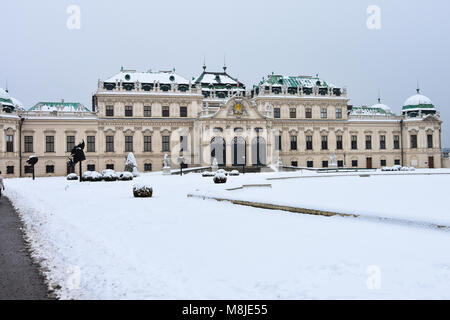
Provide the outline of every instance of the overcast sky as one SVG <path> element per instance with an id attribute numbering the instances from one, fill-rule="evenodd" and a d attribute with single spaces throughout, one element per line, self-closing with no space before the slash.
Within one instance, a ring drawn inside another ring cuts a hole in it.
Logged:
<path id="1" fill-rule="evenodd" d="M 286 75 L 318 75 L 328 81 L 346 87 L 352 105 L 370 105 L 375 103 L 380 89 L 383 102 L 399 114 L 403 102 L 415 92 L 417 80 L 423 94 L 431 98 L 439 110 L 443 121 L 443 146 L 450 147 L 450 84 L 447 78 L 450 73 L 450 0 L 419 1 L 403 0 L 375 1 L 355 0 L 287 1 L 283 0 L 269 1 L 211 1 L 147 1 L 137 0 L 117 1 L 51 0 L 29 1 L 2 1 L 0 25 L 1 35 L 0 86 L 4 88 L 7 80 L 11 96 L 18 98 L 28 107 L 40 101 L 59 100 L 80 101 L 90 108 L 92 94 L 96 89 L 98 79 L 104 79 L 118 72 L 121 66 L 142 71 L 176 69 L 176 72 L 188 79 L 201 73 L 204 55 L 208 70 L 222 70 L 225 55 L 229 73 L 250 87 L 263 77 L 273 72 Z M 377 5 L 381 11 L 381 29 L 369 30 L 366 23 L 370 15 L 366 12 L 369 5 Z M 69 5 L 77 5 L 81 10 L 81 28 L 70 30 L 67 26 Z"/>

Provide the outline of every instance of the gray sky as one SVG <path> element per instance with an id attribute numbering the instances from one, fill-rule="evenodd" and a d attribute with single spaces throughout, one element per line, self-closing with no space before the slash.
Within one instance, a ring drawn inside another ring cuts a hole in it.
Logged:
<path id="1" fill-rule="evenodd" d="M 49 0 L 31 1 L 2 1 L 0 25 L 1 34 L 0 86 L 4 87 L 7 80 L 11 96 L 18 98 L 28 107 L 40 101 L 56 100 L 79 101 L 91 107 L 91 95 L 96 89 L 98 78 L 104 79 L 118 72 L 122 66 L 143 71 L 173 69 L 185 78 L 200 75 L 204 55 L 209 70 L 221 70 L 225 54 L 229 72 L 249 87 L 271 72 L 288 75 L 318 75 L 328 81 L 343 86 L 347 86 L 351 105 L 370 105 L 375 103 L 380 89 L 383 102 L 399 114 L 403 102 L 414 93 L 418 80 L 423 94 L 431 98 L 439 110 L 443 121 L 443 146 L 450 147 L 450 87 L 446 77 L 450 74 L 450 18 L 450 2 L 446 0 L 420 1 L 403 0 L 369 1 L 362 0 L 274 1 L 195 1 L 151 1 L 133 0 L 121 1 Z M 378 5 L 381 10 L 381 30 L 369 30 L 365 24 L 369 16 L 366 12 L 368 5 Z M 81 29 L 69 30 L 66 25 L 69 14 L 65 12 L 71 3 L 81 8 Z"/>

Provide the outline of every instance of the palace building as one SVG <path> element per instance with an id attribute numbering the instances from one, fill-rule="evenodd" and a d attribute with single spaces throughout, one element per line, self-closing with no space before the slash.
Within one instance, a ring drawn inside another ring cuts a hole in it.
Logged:
<path id="1" fill-rule="evenodd" d="M 350 106 L 346 89 L 315 76 L 288 76 L 271 74 L 249 89 L 235 77 L 229 75 L 225 66 L 221 72 L 209 72 L 203 65 L 203 72 L 196 78 L 188 80 L 173 71 L 143 72 L 122 69 L 112 77 L 98 81 L 98 87 L 92 98 L 92 110 L 78 103 L 66 102 L 40 102 L 27 110 L 5 90 L 0 89 L 0 169 L 6 177 L 29 176 L 30 169 L 25 162 L 31 154 L 40 157 L 35 171 L 37 176 L 65 175 L 73 170 L 67 163 L 72 147 L 84 140 L 86 159 L 83 164 L 83 170 L 100 171 L 107 168 L 123 171 L 126 157 L 131 151 L 135 155 L 140 171 L 157 171 L 162 169 L 164 155 L 168 154 L 173 167 L 177 168 L 181 157 L 187 167 L 209 166 L 215 158 L 219 165 L 229 167 L 256 166 L 262 167 L 277 163 L 280 158 L 285 166 L 322 168 L 330 166 L 330 156 L 335 156 L 338 167 L 371 168 L 400 165 L 422 168 L 442 168 L 441 120 L 437 109 L 429 98 L 417 93 L 406 100 L 400 115 L 394 114 L 391 109 L 380 101 L 372 106 Z"/>

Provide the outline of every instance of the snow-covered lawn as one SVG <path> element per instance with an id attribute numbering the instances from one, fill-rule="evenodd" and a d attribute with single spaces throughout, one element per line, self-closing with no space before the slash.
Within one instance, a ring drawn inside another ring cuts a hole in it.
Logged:
<path id="1" fill-rule="evenodd" d="M 214 185 L 211 178 L 202 178 L 200 174 L 189 174 L 185 176 L 163 176 L 159 173 L 143 175 L 133 181 L 82 183 L 61 178 L 11 179 L 6 180 L 7 195 L 21 212 L 33 244 L 34 254 L 41 262 L 52 285 L 59 285 L 60 298 L 187 299 L 243 299 L 362 298 L 450 298 L 450 232 L 431 228 L 376 222 L 353 218 L 312 216 L 233 205 L 228 203 L 186 197 L 188 193 L 199 192 L 230 194 L 269 199 L 270 192 L 250 189 L 227 191 L 222 188 L 256 182 L 273 183 L 272 192 L 287 191 L 288 195 L 279 201 L 307 201 L 310 205 L 325 206 L 342 205 L 354 200 L 354 209 L 377 212 L 375 205 L 385 210 L 383 200 L 394 206 L 398 191 L 395 187 L 397 180 L 417 191 L 407 198 L 399 197 L 403 204 L 412 208 L 408 201 L 427 209 L 422 220 L 446 209 L 444 192 L 435 187 L 437 176 L 418 176 L 411 180 L 405 177 L 335 178 L 270 180 L 264 178 L 296 174 L 248 174 L 230 178 L 224 186 Z M 137 182 L 150 183 L 154 189 L 153 198 L 135 199 L 132 194 L 132 185 Z M 376 200 L 369 204 L 357 198 L 365 192 Z M 340 195 L 347 194 L 347 202 L 336 202 Z M 291 187 L 280 187 L 284 182 Z"/>
<path id="2" fill-rule="evenodd" d="M 231 199 L 251 201 L 288 206 L 373 217 L 379 217 L 410 221 L 427 224 L 434 224 L 442 226 L 450 226 L 450 205 L 448 200 L 450 181 L 450 170 L 446 169 L 435 170 L 419 169 L 414 172 L 378 172 L 345 173 L 340 177 L 335 177 L 336 173 L 320 174 L 309 172 L 253 175 L 244 182 L 240 179 L 233 179 L 228 184 L 212 188 L 207 185 L 201 185 L 192 194 Z M 271 184 L 271 188 L 250 188 L 227 191 L 227 189 L 240 186 L 245 183 L 264 184 Z M 290 177 L 297 177 L 301 177 L 297 179 L 277 180 L 269 178 Z M 369 174 L 369 177 L 359 176 Z"/>

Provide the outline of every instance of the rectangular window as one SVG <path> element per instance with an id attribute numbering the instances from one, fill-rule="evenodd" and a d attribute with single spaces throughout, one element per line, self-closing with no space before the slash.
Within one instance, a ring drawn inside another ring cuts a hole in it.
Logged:
<path id="1" fill-rule="evenodd" d="M 417 135 L 411 135 L 410 138 L 410 142 L 411 146 L 409 147 L 413 148 L 417 148 Z"/>
<path id="2" fill-rule="evenodd" d="M 290 149 L 293 150 L 297 150 L 297 136 L 290 136 Z"/>
<path id="3" fill-rule="evenodd" d="M 14 142 L 13 135 L 7 135 L 6 138 L 6 144 L 7 150 L 5 151 L 10 152 L 14 152 Z"/>
<path id="4" fill-rule="evenodd" d="M 144 117 L 151 117 L 151 106 L 144 106 Z"/>
<path id="5" fill-rule="evenodd" d="M 275 150 L 280 151 L 282 150 L 281 145 L 281 135 L 276 135 L 275 138 Z"/>
<path id="6" fill-rule="evenodd" d="M 328 148 L 328 141 L 327 136 L 321 136 L 321 146 L 322 150 L 327 150 Z"/>
<path id="7" fill-rule="evenodd" d="M 144 152 L 151 152 L 152 150 L 152 136 L 144 136 Z"/>
<path id="8" fill-rule="evenodd" d="M 325 108 L 321 108 L 321 118 L 327 118 L 327 109 Z"/>
<path id="9" fill-rule="evenodd" d="M 343 160 L 338 160 L 337 162 L 337 166 L 342 168 L 344 165 L 344 164 Z"/>
<path id="10" fill-rule="evenodd" d="M 399 135 L 394 135 L 394 149 L 400 149 L 400 142 Z"/>
<path id="11" fill-rule="evenodd" d="M 312 136 L 311 135 L 307 135 L 306 138 L 306 150 L 312 150 L 313 148 L 312 140 Z"/>
<path id="12" fill-rule="evenodd" d="M 291 161 L 291 166 L 296 167 L 298 167 L 298 162 L 296 161 Z"/>
<path id="13" fill-rule="evenodd" d="M 187 141 L 187 136 L 180 136 L 180 152 L 183 152 L 188 150 L 188 143 L 187 145 L 188 139 Z"/>
<path id="14" fill-rule="evenodd" d="M 385 135 L 381 135 L 380 138 L 380 149 L 382 150 L 386 149 L 386 137 Z"/>
<path id="15" fill-rule="evenodd" d="M 152 164 L 150 163 L 145 163 L 144 166 L 144 171 L 152 171 Z"/>
<path id="16" fill-rule="evenodd" d="M 342 138 L 343 139 L 342 135 L 338 135 L 337 137 L 336 135 L 336 149 L 338 150 L 342 150 L 343 148 L 343 142 Z"/>
<path id="17" fill-rule="evenodd" d="M 290 118 L 296 118 L 296 108 L 290 108 Z"/>
<path id="18" fill-rule="evenodd" d="M 7 166 L 7 174 L 14 174 L 14 166 Z"/>
<path id="19" fill-rule="evenodd" d="M 187 117 L 187 107 L 185 106 L 181 106 L 180 109 L 180 117 Z"/>
<path id="20" fill-rule="evenodd" d="M 114 170 L 114 164 L 106 164 L 106 169 Z"/>
<path id="21" fill-rule="evenodd" d="M 351 138 L 351 148 L 352 150 L 356 150 L 357 148 L 357 137 L 356 135 L 352 135 Z"/>
<path id="22" fill-rule="evenodd" d="M 95 152 L 95 136 L 87 136 L 87 152 Z"/>
<path id="23" fill-rule="evenodd" d="M 114 136 L 106 136 L 106 152 L 114 152 Z"/>
<path id="24" fill-rule="evenodd" d="M 93 164 L 88 164 L 87 166 L 87 170 L 90 171 L 95 171 L 95 165 Z"/>
<path id="25" fill-rule="evenodd" d="M 280 108 L 274 108 L 274 118 L 280 118 Z"/>
<path id="26" fill-rule="evenodd" d="M 67 152 L 71 152 L 72 148 L 73 149 L 75 145 L 75 136 L 67 136 L 66 139 L 66 150 Z"/>
<path id="27" fill-rule="evenodd" d="M 341 108 L 337 108 L 336 111 L 336 119 L 341 119 L 342 117 L 342 110 Z"/>
<path id="28" fill-rule="evenodd" d="M 394 162 L 395 165 L 400 165 L 400 160 L 399 159 L 395 159 Z"/>
<path id="29" fill-rule="evenodd" d="M 166 152 L 170 152 L 170 136 L 162 136 L 162 151 Z"/>
<path id="30" fill-rule="evenodd" d="M 312 168 L 313 166 L 313 161 L 307 161 L 307 167 Z"/>
<path id="31" fill-rule="evenodd" d="M 324 160 L 326 161 L 322 161 L 322 166 L 323 168 L 327 168 L 328 166 L 328 161 Z"/>
<path id="32" fill-rule="evenodd" d="M 305 111 L 305 118 L 312 118 L 312 109 L 310 108 L 306 108 Z"/>
<path id="33" fill-rule="evenodd" d="M 46 136 L 46 152 L 54 152 L 54 136 Z"/>
<path id="34" fill-rule="evenodd" d="M 170 116 L 169 107 L 170 106 L 163 106 L 162 109 L 162 117 L 168 117 Z"/>
<path id="35" fill-rule="evenodd" d="M 108 105 L 110 106 L 106 106 L 106 116 L 111 117 L 115 116 L 114 115 L 114 106 Z"/>
<path id="36" fill-rule="evenodd" d="M 372 149 L 372 138 L 371 140 L 372 136 L 370 135 L 366 135 L 366 149 L 368 150 Z"/>
<path id="37" fill-rule="evenodd" d="M 427 147 L 429 148 L 433 148 L 433 136 L 432 134 L 428 134 L 427 137 Z"/>
<path id="38" fill-rule="evenodd" d="M 125 116 L 128 117 L 132 117 L 133 115 L 133 107 L 131 106 L 125 106 Z"/>
<path id="39" fill-rule="evenodd" d="M 125 136 L 125 152 L 133 152 L 133 136 Z"/>
<path id="40" fill-rule="evenodd" d="M 386 165 L 386 161 L 387 160 L 384 159 L 380 160 L 380 165 L 381 167 L 385 167 Z"/>
<path id="41" fill-rule="evenodd" d="M 54 165 L 46 165 L 46 173 L 54 173 Z"/>
<path id="42" fill-rule="evenodd" d="M 25 136 L 24 139 L 24 152 L 27 153 L 32 153 L 33 151 L 33 136 Z"/>
<path id="43" fill-rule="evenodd" d="M 352 163 L 352 167 L 357 167 L 358 165 L 358 161 L 356 160 L 352 160 L 351 163 Z"/>
<path id="44" fill-rule="evenodd" d="M 33 170 L 32 166 L 30 165 L 26 165 L 24 168 L 24 173 L 27 174 L 32 174 Z"/>

